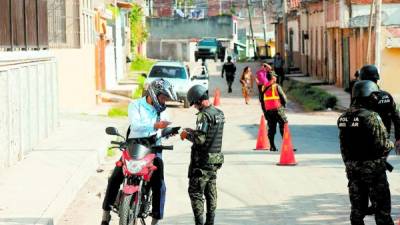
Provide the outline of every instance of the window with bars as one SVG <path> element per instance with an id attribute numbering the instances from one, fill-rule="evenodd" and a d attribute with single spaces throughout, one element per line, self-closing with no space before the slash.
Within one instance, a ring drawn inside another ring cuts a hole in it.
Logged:
<path id="1" fill-rule="evenodd" d="M 48 12 L 48 22 L 49 44 L 50 48 L 80 48 L 80 23 L 79 4 L 79 0 L 48 0 L 47 4 Z"/>
<path id="2" fill-rule="evenodd" d="M 48 0 L 47 4 L 48 12 L 48 22 L 49 44 L 50 48 L 79 48 L 85 45 L 94 44 L 94 13 L 92 0 L 83 0 L 81 6 L 79 0 Z"/>

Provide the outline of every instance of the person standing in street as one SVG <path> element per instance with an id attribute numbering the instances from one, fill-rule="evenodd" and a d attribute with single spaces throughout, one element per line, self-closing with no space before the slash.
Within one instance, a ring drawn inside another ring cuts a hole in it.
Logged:
<path id="1" fill-rule="evenodd" d="M 376 95 L 378 99 L 373 107 L 371 105 L 373 111 L 377 112 L 382 119 L 383 123 L 385 127 L 390 136 L 392 121 L 394 126 L 394 134 L 396 142 L 395 143 L 396 153 L 400 155 L 400 113 L 393 98 L 391 94 L 383 90 L 379 90 Z M 359 80 L 369 80 L 377 84 L 380 79 L 378 68 L 374 65 L 365 65 L 360 69 Z"/>
<path id="2" fill-rule="evenodd" d="M 250 98 L 250 96 L 253 90 L 253 76 L 251 70 L 252 69 L 248 66 L 247 65 L 244 69 L 240 78 L 240 82 L 242 86 L 242 93 L 246 104 L 249 104 Z"/>
<path id="3" fill-rule="evenodd" d="M 377 85 L 371 81 L 359 81 L 355 83 L 353 90 L 353 96 L 354 100 L 351 107 L 338 118 L 337 125 L 339 129 L 340 148 L 344 164 L 345 164 L 348 181 L 349 196 L 351 205 L 351 209 L 350 220 L 352 225 L 364 225 L 364 218 L 368 212 L 368 198 L 375 207 L 375 220 L 377 225 L 394 225 L 393 221 L 391 217 L 391 199 L 389 187 L 386 174 L 386 166 L 384 158 L 394 146 L 391 141 L 383 123 L 378 113 L 374 112 L 370 104 L 374 105 L 377 100 L 376 96 L 379 92 Z"/>
<path id="4" fill-rule="evenodd" d="M 227 62 L 225 63 L 224 64 L 222 68 L 221 77 L 224 78 L 224 72 L 225 74 L 228 87 L 228 93 L 232 93 L 232 86 L 234 79 L 236 70 L 236 66 L 235 65 L 232 61 L 232 57 L 230 56 L 227 57 Z"/>
<path id="5" fill-rule="evenodd" d="M 255 78 L 258 90 L 259 95 L 259 99 L 264 116 L 266 111 L 265 109 L 264 102 L 264 94 L 262 88 L 265 84 L 265 86 L 269 85 L 269 82 L 267 78 L 267 74 L 271 71 L 271 67 L 267 63 L 263 63 L 262 62 L 261 67 L 256 73 L 256 78 Z"/>
<path id="6" fill-rule="evenodd" d="M 188 101 L 198 110 L 196 125 L 196 129 L 184 128 L 180 135 L 182 140 L 188 140 L 193 143 L 191 150 L 191 159 L 188 172 L 189 182 L 189 186 L 188 191 L 194 215 L 195 225 L 214 225 L 215 212 L 217 205 L 217 190 L 216 186 L 217 170 L 220 169 L 224 161 L 224 157 L 221 151 L 222 143 L 223 131 L 225 120 L 224 113 L 220 110 L 211 105 L 209 101 L 208 90 L 200 85 L 196 85 L 189 89 L 187 96 Z M 205 197 L 207 208 L 206 219 L 205 224 L 203 215 L 204 211 L 204 197 Z"/>
<path id="7" fill-rule="evenodd" d="M 148 146 L 154 145 L 155 143 L 157 132 L 169 126 L 168 118 L 165 111 L 166 107 L 165 102 L 168 100 L 177 100 L 176 95 L 171 85 L 168 81 L 161 79 L 157 79 L 150 83 L 146 96 L 130 103 L 128 109 L 129 124 L 130 124 L 127 138 L 129 143 L 139 143 Z M 163 218 L 164 211 L 166 187 L 164 181 L 163 162 L 161 153 L 157 153 L 157 155 L 153 162 L 157 169 L 152 176 L 150 181 L 153 194 L 152 195 L 152 220 L 151 225 L 157 225 L 159 220 Z M 113 171 L 109 179 L 107 188 L 102 206 L 103 210 L 103 215 L 101 225 L 109 225 L 111 218 L 110 212 L 118 194 L 119 189 L 123 181 L 124 177 L 122 167 L 116 166 Z"/>
<path id="8" fill-rule="evenodd" d="M 285 94 L 282 89 L 280 85 L 276 83 L 276 76 L 272 73 L 268 73 L 267 77 L 270 82 L 262 87 L 263 94 L 263 98 L 265 110 L 265 117 L 267 121 L 268 127 L 268 136 L 270 143 L 270 151 L 277 151 L 277 149 L 274 140 L 274 136 L 275 138 L 277 124 L 279 124 L 279 128 L 282 138 L 284 133 L 284 125 L 288 122 L 286 117 L 285 110 L 287 99 Z"/>
<path id="9" fill-rule="evenodd" d="M 280 53 L 278 52 L 277 52 L 274 57 L 273 60 L 273 65 L 275 73 L 278 75 L 278 84 L 283 85 L 283 81 L 285 80 L 284 66 L 285 62 Z"/>
<path id="10" fill-rule="evenodd" d="M 354 85 L 359 79 L 359 70 L 357 70 L 354 75 L 354 79 L 352 79 L 349 83 L 349 89 L 350 97 L 351 101 L 353 99 L 352 92 Z M 350 105 L 351 107 L 351 102 Z"/>

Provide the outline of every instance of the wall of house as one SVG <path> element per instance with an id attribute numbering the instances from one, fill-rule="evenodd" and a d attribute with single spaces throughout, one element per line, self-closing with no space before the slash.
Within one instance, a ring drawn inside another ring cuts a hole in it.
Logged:
<path id="1" fill-rule="evenodd" d="M 57 70 L 59 74 L 59 98 L 60 110 L 65 111 L 81 111 L 93 108 L 96 104 L 96 90 L 95 67 L 95 49 L 93 45 L 87 45 L 79 49 L 51 49 L 51 52 L 55 57 L 58 63 Z"/>
<path id="2" fill-rule="evenodd" d="M 300 38 L 299 36 L 300 46 L 300 56 L 301 60 L 300 65 L 300 70 L 305 74 L 309 74 L 308 68 L 309 48 L 309 39 L 306 38 L 309 32 L 308 31 L 308 15 L 307 13 L 303 11 L 300 15 L 300 28 L 299 32 Z"/>
<path id="3" fill-rule="evenodd" d="M 390 35 L 386 29 L 382 29 L 382 36 L 381 41 L 382 39 L 381 47 L 382 45 L 381 60 L 381 79 L 380 84 L 381 88 L 389 92 L 396 98 L 397 102 L 400 101 L 399 75 L 400 50 L 400 48 L 387 48 L 385 44 L 386 38 Z"/>
<path id="4" fill-rule="evenodd" d="M 292 50 L 291 54 L 292 64 L 291 66 L 300 68 L 301 66 L 301 62 L 300 43 L 300 33 L 299 17 L 295 17 L 288 21 L 288 26 L 289 34 L 288 39 L 289 37 L 289 50 L 291 44 L 291 50 Z M 290 44 L 290 39 L 292 40 Z"/>
<path id="5" fill-rule="evenodd" d="M 57 127 L 58 121 L 58 79 L 55 59 L 46 52 L 2 52 L 0 58 L 1 65 L 0 70 L 0 168 L 8 167 L 23 159 L 26 154 L 41 140 L 45 138 Z"/>
<path id="6" fill-rule="evenodd" d="M 309 31 L 308 30 L 309 38 L 309 61 L 308 70 L 311 75 L 317 78 L 322 80 L 326 80 L 326 66 L 327 62 L 326 61 L 327 47 L 325 43 L 326 40 L 325 15 L 323 12 L 323 8 L 322 1 L 318 3 L 310 4 L 308 9 L 309 13 L 308 21 L 309 21 L 308 27 Z"/>

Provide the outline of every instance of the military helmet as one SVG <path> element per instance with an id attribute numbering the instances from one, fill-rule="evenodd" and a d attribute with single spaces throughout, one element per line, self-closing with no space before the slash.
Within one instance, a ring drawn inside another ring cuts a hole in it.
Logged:
<path id="1" fill-rule="evenodd" d="M 187 94 L 187 98 L 191 106 L 194 104 L 198 103 L 203 100 L 205 100 L 209 98 L 208 93 L 208 91 L 204 86 L 200 85 L 194 85 L 189 89 Z"/>
<path id="2" fill-rule="evenodd" d="M 356 98 L 362 98 L 369 97 L 372 93 L 380 91 L 377 85 L 373 82 L 369 80 L 360 80 L 362 81 L 357 81 L 354 85 L 352 92 L 353 97 Z"/>
<path id="3" fill-rule="evenodd" d="M 378 69 L 375 65 L 365 65 L 360 69 L 359 74 L 360 80 L 368 80 L 376 82 L 376 81 L 380 80 L 380 77 Z"/>
<path id="4" fill-rule="evenodd" d="M 157 79 L 153 81 L 152 81 L 149 86 L 147 92 L 148 90 L 148 94 L 152 100 L 153 104 L 154 108 L 155 106 L 156 111 L 160 113 L 166 109 L 166 105 L 165 104 L 161 104 L 158 99 L 158 96 L 162 94 L 169 98 L 171 100 L 177 100 L 176 94 L 174 90 L 173 91 L 173 87 L 167 80 L 161 79 Z"/>

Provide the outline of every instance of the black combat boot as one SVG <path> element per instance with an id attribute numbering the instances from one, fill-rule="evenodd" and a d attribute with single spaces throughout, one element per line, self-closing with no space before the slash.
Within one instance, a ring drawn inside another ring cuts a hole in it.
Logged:
<path id="1" fill-rule="evenodd" d="M 268 138 L 269 138 L 270 146 L 270 151 L 278 151 L 276 147 L 274 142 L 274 138 L 273 137 L 269 135 Z"/>
<path id="2" fill-rule="evenodd" d="M 195 225 L 204 225 L 204 219 L 202 214 L 201 216 L 197 216 L 194 218 L 195 222 Z"/>
<path id="3" fill-rule="evenodd" d="M 111 219 L 110 211 L 105 211 L 104 209 L 103 213 L 102 222 L 101 220 L 101 225 L 109 225 L 109 223 Z"/>
<path id="4" fill-rule="evenodd" d="M 214 223 L 215 213 L 207 213 L 206 216 L 206 221 L 205 225 L 214 225 Z"/>

